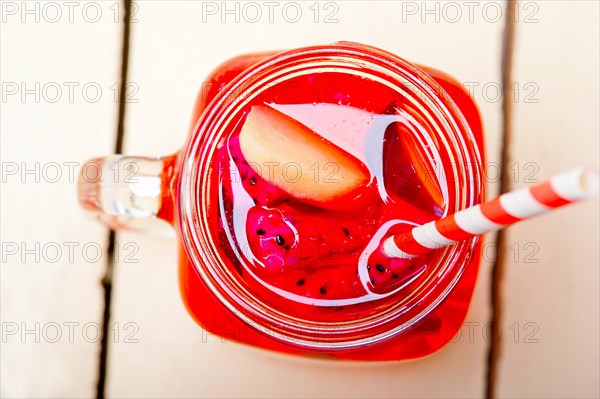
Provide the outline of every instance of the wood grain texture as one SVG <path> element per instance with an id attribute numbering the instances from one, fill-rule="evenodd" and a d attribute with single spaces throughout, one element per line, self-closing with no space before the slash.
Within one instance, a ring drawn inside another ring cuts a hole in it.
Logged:
<path id="1" fill-rule="evenodd" d="M 510 228 L 507 233 L 508 244 L 503 285 L 503 314 L 500 362 L 498 369 L 497 397 L 531 397 L 598 397 L 600 368 L 599 361 L 599 230 L 598 199 L 586 203 L 576 205 Z M 583 163 L 598 167 L 599 131 L 599 7 L 597 2 L 579 1 L 554 1 L 550 2 L 535 2 L 537 22 L 516 24 L 517 36 L 514 59 L 514 88 L 520 87 L 519 99 L 513 105 L 514 114 L 511 146 L 512 188 L 526 186 L 530 180 L 543 179 Z"/>
<path id="2" fill-rule="evenodd" d="M 378 364 L 329 362 L 290 357 L 243 346 L 204 334 L 189 317 L 180 302 L 177 284 L 176 242 L 167 239 L 120 233 L 120 241 L 137 241 L 139 264 L 117 264 L 113 289 L 113 320 L 120 323 L 133 322 L 139 327 L 137 343 L 112 345 L 110 349 L 107 394 L 112 397 L 150 396 L 212 397 L 480 397 L 484 393 L 487 341 L 482 331 L 489 318 L 489 263 L 482 265 L 473 303 L 460 339 L 428 358 L 416 361 Z M 499 153 L 500 102 L 483 94 L 482 86 L 500 86 L 499 61 L 502 23 L 486 21 L 476 13 L 472 22 L 466 17 L 454 23 L 429 15 L 422 24 L 421 14 L 401 16 L 401 2 L 338 2 L 337 23 L 315 23 L 312 13 L 295 24 L 289 23 L 276 14 L 274 22 L 247 23 L 242 17 L 237 24 L 230 15 L 224 24 L 219 15 L 203 19 L 202 2 L 139 2 L 138 23 L 132 24 L 130 80 L 139 86 L 139 102 L 128 105 L 125 152 L 135 155 L 167 155 L 178 150 L 186 138 L 195 96 L 207 74 L 226 59 L 245 52 L 289 48 L 347 40 L 362 42 L 383 48 L 415 62 L 440 68 L 472 86 L 484 118 L 489 162 L 497 162 Z M 497 189 L 490 183 L 492 195 Z"/>
<path id="3" fill-rule="evenodd" d="M 94 397 L 96 393 L 97 365 L 100 345 L 98 335 L 103 305 L 99 281 L 106 262 L 106 228 L 84 216 L 78 205 L 76 191 L 77 165 L 89 158 L 110 152 L 113 145 L 117 107 L 110 87 L 118 80 L 120 25 L 114 22 L 109 3 L 97 4 L 102 12 L 98 20 L 94 4 L 82 15 L 86 2 L 73 9 L 70 23 L 69 10 L 59 2 L 47 9 L 44 2 L 3 2 L 0 67 L 2 84 L 1 151 L 2 165 L 1 220 L 2 262 L 0 282 L 2 327 L 1 358 L 1 397 Z M 24 88 L 32 91 L 22 97 Z M 25 168 L 35 172 L 24 175 Z M 20 248 L 14 253 L 13 242 Z M 25 15 L 24 6 L 32 12 Z"/>

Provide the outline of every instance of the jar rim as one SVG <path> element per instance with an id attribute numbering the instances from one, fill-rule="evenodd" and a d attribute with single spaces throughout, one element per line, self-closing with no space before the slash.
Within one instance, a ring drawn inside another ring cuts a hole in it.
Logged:
<path id="1" fill-rule="evenodd" d="M 208 160 L 212 159 L 219 139 L 217 127 L 224 126 L 242 100 L 249 101 L 253 89 L 277 71 L 284 74 L 290 66 L 312 62 L 317 67 L 320 60 L 332 61 L 375 68 L 397 82 L 410 82 L 406 87 L 427 104 L 438 123 L 445 127 L 448 137 L 443 142 L 461 158 L 452 168 L 455 178 L 461 178 L 464 184 L 456 184 L 456 190 L 464 190 L 455 196 L 453 212 L 480 203 L 483 195 L 480 156 L 471 129 L 461 111 L 431 76 L 413 64 L 385 51 L 361 44 L 341 42 L 332 45 L 307 47 L 283 52 L 269 57 L 243 72 L 225 87 L 207 107 L 195 127 L 181 159 L 182 168 L 177 191 L 180 233 L 185 250 L 204 283 L 224 306 L 247 324 L 264 333 L 262 326 L 269 325 L 269 335 L 278 340 L 297 347 L 312 350 L 347 350 L 381 342 L 412 328 L 441 304 L 457 283 L 468 263 L 465 259 L 477 242 L 475 238 L 447 248 L 438 257 L 435 271 L 440 266 L 441 279 L 431 279 L 430 284 L 445 282 L 444 289 L 416 314 L 400 323 L 399 316 L 381 315 L 380 319 L 364 320 L 361 333 L 352 335 L 358 323 L 330 331 L 328 326 L 321 322 L 316 330 L 307 320 L 301 327 L 297 319 L 287 317 L 262 303 L 259 298 L 250 296 L 229 280 L 214 265 L 221 262 L 216 245 L 207 229 L 208 221 L 202 211 L 206 206 L 210 168 Z M 389 329 L 374 328 L 385 324 Z M 249 92 L 240 94 L 240 88 Z"/>

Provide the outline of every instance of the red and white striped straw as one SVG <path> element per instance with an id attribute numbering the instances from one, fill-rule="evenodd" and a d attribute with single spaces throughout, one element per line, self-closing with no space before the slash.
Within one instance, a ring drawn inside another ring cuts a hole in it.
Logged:
<path id="1" fill-rule="evenodd" d="M 439 248 L 452 245 L 475 236 L 498 230 L 512 224 L 573 202 L 593 197 L 599 190 L 599 176 L 596 170 L 581 167 L 556 176 L 529 188 L 525 188 L 504 194 L 488 202 L 458 212 L 441 219 L 416 227 L 411 230 L 391 236 L 385 239 L 383 245 L 383 250 L 387 256 L 407 259 L 415 257 Z"/>

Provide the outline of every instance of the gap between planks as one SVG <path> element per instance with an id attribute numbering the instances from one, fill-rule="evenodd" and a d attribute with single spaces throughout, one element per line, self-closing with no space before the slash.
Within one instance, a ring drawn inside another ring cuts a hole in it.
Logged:
<path id="1" fill-rule="evenodd" d="M 506 94 L 512 83 L 513 60 L 515 36 L 515 11 L 517 4 L 517 0 L 507 0 L 506 5 L 507 9 L 502 38 L 501 69 L 501 84 L 503 96 L 502 111 L 501 165 L 499 194 L 505 193 L 511 189 L 510 181 L 507 177 L 509 170 L 512 113 L 512 97 Z M 498 364 L 500 356 L 501 337 L 499 333 L 499 329 L 502 318 L 502 279 L 506 262 L 504 254 L 507 252 L 500 249 L 506 247 L 506 230 L 499 230 L 496 236 L 496 257 L 492 266 L 491 287 L 491 313 L 492 337 L 489 348 L 487 362 L 487 376 L 485 396 L 489 399 L 494 399 L 498 377 Z"/>
<path id="2" fill-rule="evenodd" d="M 108 255 L 107 259 L 106 270 L 101 282 L 104 292 L 104 308 L 102 322 L 102 335 L 98 371 L 97 398 L 102 399 L 105 397 L 108 353 L 109 348 L 108 343 L 108 334 L 110 322 L 110 311 L 112 295 L 112 280 L 114 273 L 115 261 L 114 252 L 116 237 L 116 231 L 111 229 L 108 234 Z M 120 86 L 122 89 L 119 94 L 117 125 L 114 152 L 116 155 L 122 153 L 124 137 L 124 125 L 126 109 L 126 92 L 125 88 L 127 84 L 128 73 L 130 38 L 130 18 L 132 7 L 132 0 L 124 0 L 124 9 L 121 63 Z"/>

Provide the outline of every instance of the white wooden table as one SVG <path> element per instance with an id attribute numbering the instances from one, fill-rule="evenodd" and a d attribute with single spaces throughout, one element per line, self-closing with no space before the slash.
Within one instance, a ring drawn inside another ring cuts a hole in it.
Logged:
<path id="1" fill-rule="evenodd" d="M 2 186 L 1 201 L 2 268 L 0 277 L 2 325 L 0 391 L 2 397 L 89 397 L 96 396 L 100 343 L 94 332 L 102 322 L 104 301 L 100 281 L 107 265 L 107 229 L 83 216 L 77 205 L 75 185 L 68 174 L 72 164 L 110 153 L 114 147 L 118 106 L 115 99 L 121 64 L 122 26 L 123 6 L 120 2 L 28 3 L 2 1 L 0 76 L 2 82 L 1 125 Z M 126 108 L 124 152 L 133 155 L 167 155 L 179 150 L 187 134 L 194 98 L 206 75 L 223 60 L 245 52 L 287 48 L 349 40 L 378 46 L 412 61 L 442 69 L 471 86 L 484 120 L 488 163 L 500 162 L 502 103 L 495 90 L 500 87 L 502 34 L 506 3 L 363 1 L 279 2 L 271 15 L 261 1 L 251 8 L 245 2 L 137 1 L 131 25 L 128 89 L 132 90 Z M 489 340 L 485 328 L 490 319 L 491 256 L 482 264 L 474 297 L 461 338 L 425 360 L 394 363 L 344 363 L 291 357 L 243 346 L 203 334 L 187 314 L 178 294 L 175 240 L 119 232 L 116 246 L 123 255 L 137 250 L 128 263 L 122 255 L 114 266 L 106 387 L 108 397 L 481 397 L 485 393 Z M 599 397 L 599 220 L 597 199 L 509 229 L 505 273 L 502 285 L 502 338 L 496 385 L 497 397 Z M 581 163 L 599 166 L 599 4 L 594 1 L 518 2 L 511 94 L 514 98 L 510 148 L 513 188 Z M 489 181 L 490 195 L 498 193 L 498 183 Z M 53 183 L 55 164 L 62 175 Z"/>

